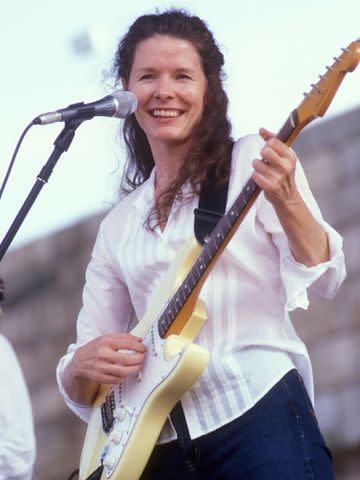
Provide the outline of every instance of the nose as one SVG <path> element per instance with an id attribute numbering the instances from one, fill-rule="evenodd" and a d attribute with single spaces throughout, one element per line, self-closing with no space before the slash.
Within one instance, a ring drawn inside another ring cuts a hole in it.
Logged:
<path id="1" fill-rule="evenodd" d="M 155 93 L 155 97 L 158 99 L 164 99 L 171 98 L 173 95 L 173 90 L 171 82 L 171 79 L 167 76 L 162 76 L 158 79 L 157 86 Z"/>

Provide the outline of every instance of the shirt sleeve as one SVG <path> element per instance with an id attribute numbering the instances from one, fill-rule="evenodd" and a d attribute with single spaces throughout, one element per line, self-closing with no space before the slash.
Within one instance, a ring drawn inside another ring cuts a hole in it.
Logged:
<path id="1" fill-rule="evenodd" d="M 77 341 L 69 346 L 67 352 L 59 361 L 56 374 L 60 392 L 69 408 L 84 421 L 89 421 L 90 407 L 76 403 L 70 398 L 65 389 L 62 380 L 64 370 L 71 360 L 77 348 L 95 338 L 108 333 L 127 331 L 134 314 L 128 290 L 118 273 L 114 268 L 107 239 L 108 233 L 105 222 L 102 222 L 86 272 L 86 281 L 83 293 L 83 305 L 77 320 Z"/>
<path id="2" fill-rule="evenodd" d="M 286 308 L 289 311 L 299 308 L 307 309 L 309 304 L 308 293 L 324 298 L 333 298 L 343 281 L 346 275 L 344 256 L 342 248 L 342 238 L 323 218 L 320 210 L 311 192 L 301 164 L 297 161 L 295 179 L 300 193 L 315 219 L 324 229 L 328 238 L 330 254 L 329 261 L 310 267 L 304 265 L 296 261 L 291 252 L 289 243 L 271 203 L 262 195 L 258 205 L 257 215 L 264 228 L 270 235 L 279 252 L 280 274 L 285 296 Z"/>
<path id="3" fill-rule="evenodd" d="M 5 337 L 0 336 L 0 372 L 3 388 L 1 397 L 0 420 L 0 479 L 31 480 L 36 451 L 33 418 L 30 399 L 24 377 L 16 355 L 12 347 Z"/>

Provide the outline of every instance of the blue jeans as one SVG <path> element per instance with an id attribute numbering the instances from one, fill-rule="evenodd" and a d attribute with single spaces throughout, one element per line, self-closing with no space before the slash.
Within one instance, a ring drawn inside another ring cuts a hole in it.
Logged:
<path id="1" fill-rule="evenodd" d="M 296 369 L 288 373 L 252 408 L 239 418 L 208 434 L 193 440 L 190 452 L 185 456 L 177 441 L 156 446 L 140 480 L 279 480 L 334 480 L 332 458 L 319 429 L 315 415 L 301 377 Z"/>

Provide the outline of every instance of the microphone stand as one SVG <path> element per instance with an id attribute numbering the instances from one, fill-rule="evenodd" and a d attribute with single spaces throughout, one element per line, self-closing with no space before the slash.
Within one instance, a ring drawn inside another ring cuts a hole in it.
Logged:
<path id="1" fill-rule="evenodd" d="M 39 173 L 35 182 L 31 190 L 8 231 L 0 245 L 0 263 L 11 243 L 25 218 L 45 183 L 47 183 L 52 172 L 61 154 L 68 150 L 74 137 L 76 130 L 81 123 L 90 117 L 78 119 L 78 118 L 66 122 L 63 129 L 54 142 L 55 147 L 48 160 Z"/>

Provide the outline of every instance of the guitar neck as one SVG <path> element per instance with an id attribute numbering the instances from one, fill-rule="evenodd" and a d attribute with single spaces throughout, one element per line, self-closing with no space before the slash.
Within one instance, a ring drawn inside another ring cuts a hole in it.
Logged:
<path id="1" fill-rule="evenodd" d="M 179 321 L 177 328 L 173 328 L 174 323 L 180 316 L 179 314 L 189 301 L 194 304 L 206 279 L 215 263 L 229 242 L 261 191 L 258 185 L 250 178 L 228 211 L 223 216 L 207 240 L 200 254 L 180 286 L 168 302 L 158 321 L 158 330 L 161 337 L 165 337 L 171 333 L 178 333 L 184 325 L 184 320 Z M 316 84 L 312 84 L 312 92 L 304 93 L 305 97 L 298 107 L 292 111 L 278 133 L 277 138 L 289 146 L 305 126 L 317 117 L 324 115 L 343 79 L 346 73 L 354 70 L 360 60 L 360 38 L 347 47 L 339 58 L 334 58 L 335 62 L 332 66 L 327 67 L 327 71 Z"/>
<path id="2" fill-rule="evenodd" d="M 216 261 L 234 234 L 261 191 L 261 190 L 251 177 L 247 182 L 227 213 L 224 214 L 212 233 L 208 238 L 201 253 L 188 273 L 178 289 L 169 301 L 166 308 L 162 313 L 158 321 L 158 329 L 161 337 L 165 336 L 180 312 L 195 290 L 200 290 Z M 278 134 L 278 138 L 284 142 L 288 141 L 291 137 L 295 138 L 294 133 L 296 129 L 296 111 L 291 113 Z"/>

